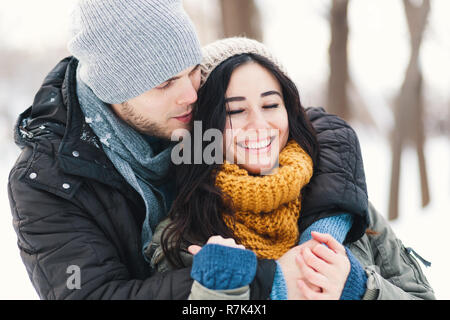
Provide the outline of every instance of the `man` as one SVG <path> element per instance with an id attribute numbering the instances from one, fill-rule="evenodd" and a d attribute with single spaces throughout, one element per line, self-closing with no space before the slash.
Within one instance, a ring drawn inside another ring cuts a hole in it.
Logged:
<path id="1" fill-rule="evenodd" d="M 68 47 L 73 56 L 63 60 L 49 73 L 37 94 L 32 106 L 20 115 L 17 123 L 15 141 L 23 150 L 10 174 L 8 190 L 21 255 L 34 286 L 42 299 L 184 299 L 188 297 L 192 284 L 189 268 L 163 274 L 152 274 L 142 252 L 150 242 L 155 227 L 166 215 L 174 195 L 169 172 L 171 134 L 176 129 L 188 127 L 200 80 L 198 65 L 202 57 L 196 33 L 179 0 L 126 1 L 108 0 L 85 0 L 80 2 L 75 13 L 74 33 Z M 273 260 L 259 260 L 255 279 L 250 286 L 251 299 L 266 299 L 270 296 L 276 267 Z M 281 261 L 285 280 L 299 276 L 292 253 Z M 365 212 L 368 203 L 363 181 L 361 208 L 353 208 L 355 212 Z M 366 223 L 354 224 L 353 237 L 361 236 Z M 341 207 L 334 210 L 351 211 Z M 362 163 L 354 166 L 362 169 Z"/>

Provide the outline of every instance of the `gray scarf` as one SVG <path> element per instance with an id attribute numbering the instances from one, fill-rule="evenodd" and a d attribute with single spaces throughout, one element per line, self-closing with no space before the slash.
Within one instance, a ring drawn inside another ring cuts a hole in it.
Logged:
<path id="1" fill-rule="evenodd" d="M 155 182 L 165 178 L 169 169 L 171 148 L 166 149 L 156 154 L 144 136 L 122 121 L 115 115 L 108 105 L 100 100 L 86 84 L 81 81 L 78 75 L 79 66 L 77 72 L 77 93 L 80 105 L 88 123 L 103 145 L 103 150 L 119 172 L 125 179 L 143 198 L 146 208 L 146 216 L 142 230 L 142 248 L 143 252 L 152 239 L 153 232 L 160 221 L 167 216 L 167 210 L 163 195 L 155 186 Z"/>

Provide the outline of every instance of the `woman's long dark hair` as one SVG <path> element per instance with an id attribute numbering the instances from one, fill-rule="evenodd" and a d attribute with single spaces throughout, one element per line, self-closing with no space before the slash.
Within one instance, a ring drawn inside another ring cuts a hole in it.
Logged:
<path id="1" fill-rule="evenodd" d="M 162 234 L 162 248 L 170 263 L 178 267 L 183 267 L 180 251 L 186 249 L 183 245 L 197 244 L 202 245 L 213 235 L 220 235 L 225 238 L 234 238 L 238 243 L 239 240 L 228 227 L 224 221 L 223 215 L 233 215 L 232 204 L 215 184 L 216 175 L 222 164 L 206 164 L 202 160 L 202 164 L 186 164 L 174 165 L 176 173 L 176 188 L 177 196 L 169 213 L 171 222 Z M 294 139 L 311 157 L 315 167 L 317 166 L 319 147 L 314 130 L 301 104 L 298 91 L 294 83 L 275 65 L 270 60 L 255 54 L 242 54 L 231 57 L 216 67 L 198 93 L 198 99 L 193 115 L 193 121 L 201 121 L 203 131 L 213 128 L 218 129 L 223 133 L 225 128 L 227 112 L 225 100 L 225 94 L 233 71 L 238 67 L 250 62 L 255 62 L 270 71 L 280 83 L 288 116 L 289 130 L 289 139 Z M 202 140 L 202 151 L 210 143 Z M 194 143 L 191 143 L 191 155 L 194 155 Z"/>

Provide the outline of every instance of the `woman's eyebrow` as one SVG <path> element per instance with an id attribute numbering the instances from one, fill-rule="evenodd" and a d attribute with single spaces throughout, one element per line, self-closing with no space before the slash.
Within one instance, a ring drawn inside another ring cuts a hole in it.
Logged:
<path id="1" fill-rule="evenodd" d="M 241 96 L 235 96 L 237 97 L 233 97 L 225 98 L 225 103 L 236 101 L 242 101 L 246 100 L 246 98 Z"/>
<path id="2" fill-rule="evenodd" d="M 282 97 L 280 93 L 278 91 L 272 90 L 270 91 L 268 91 L 261 94 L 261 97 L 265 97 L 271 95 L 277 95 L 281 97 Z"/>
<path id="3" fill-rule="evenodd" d="M 225 99 L 226 104 L 227 102 L 242 101 L 246 100 L 246 98 L 242 96 L 238 96 L 234 97 L 230 97 Z M 282 97 L 280 93 L 278 91 L 272 90 L 270 91 L 268 91 L 261 94 L 261 97 L 265 97 L 271 95 L 277 95 L 281 97 Z"/>

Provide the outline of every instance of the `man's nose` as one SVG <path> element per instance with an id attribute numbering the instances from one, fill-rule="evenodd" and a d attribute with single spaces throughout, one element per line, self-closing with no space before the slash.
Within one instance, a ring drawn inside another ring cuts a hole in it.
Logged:
<path id="1" fill-rule="evenodd" d="M 177 104 L 183 106 L 189 105 L 194 103 L 197 99 L 197 89 L 189 78 L 184 80 L 181 88 L 180 88 L 182 91 L 179 96 L 177 100 Z"/>

